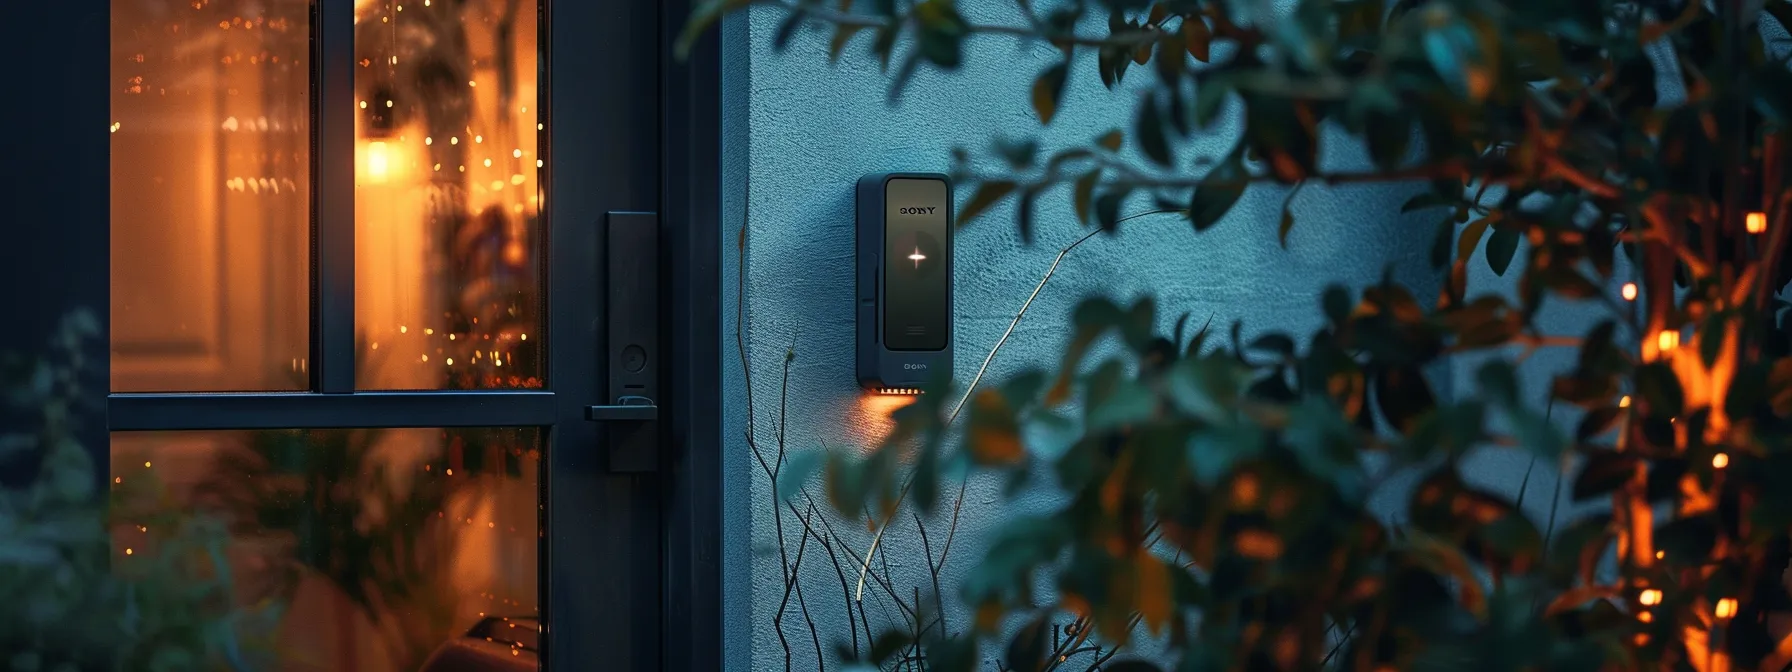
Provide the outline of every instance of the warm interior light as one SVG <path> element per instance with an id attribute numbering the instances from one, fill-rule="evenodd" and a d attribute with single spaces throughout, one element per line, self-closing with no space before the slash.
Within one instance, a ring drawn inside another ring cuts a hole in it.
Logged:
<path id="1" fill-rule="evenodd" d="M 375 141 L 368 144 L 366 152 L 366 167 L 368 177 L 375 181 L 384 181 L 389 175 L 391 171 L 391 162 L 385 142 Z"/>
<path id="2" fill-rule="evenodd" d="M 1634 301 L 1638 295 L 1638 290 L 1637 285 L 1633 282 L 1627 282 L 1622 286 L 1621 291 L 1622 298 L 1627 301 Z"/>
<path id="3" fill-rule="evenodd" d="M 1677 348 L 1680 343 L 1680 334 L 1678 330 L 1662 330 L 1658 335 L 1657 341 L 1658 349 L 1663 352 L 1671 351 Z"/>
<path id="4" fill-rule="evenodd" d="M 1625 408 L 1629 407 L 1631 403 L 1631 399 L 1629 395 L 1625 395 L 1620 398 L 1618 406 L 1621 408 Z"/>
<path id="5" fill-rule="evenodd" d="M 1753 234 L 1759 234 L 1765 232 L 1767 224 L 1766 212 L 1749 212 L 1746 216 L 1745 222 L 1746 232 Z"/>
<path id="6" fill-rule="evenodd" d="M 1712 459 L 1712 466 L 1717 469 L 1724 469 L 1729 463 L 1729 459 L 1726 453 L 1721 453 L 1721 452 L 1714 455 Z"/>
<path id="7" fill-rule="evenodd" d="M 1719 600 L 1715 608 L 1715 614 L 1718 619 L 1728 619 L 1734 617 L 1738 610 L 1738 601 L 1734 598 L 1727 597 Z"/>
<path id="8" fill-rule="evenodd" d="M 1639 602 L 1646 606 L 1652 606 L 1660 604 L 1663 596 L 1661 591 L 1657 589 L 1645 589 L 1639 596 Z"/>

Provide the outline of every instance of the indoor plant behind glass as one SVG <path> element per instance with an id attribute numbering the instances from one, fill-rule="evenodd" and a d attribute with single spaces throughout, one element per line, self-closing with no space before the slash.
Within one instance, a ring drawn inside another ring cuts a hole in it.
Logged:
<path id="1" fill-rule="evenodd" d="M 221 522 L 171 505 L 148 476 L 120 480 L 105 494 L 89 451 L 73 438 L 77 423 L 98 421 L 99 414 L 82 407 L 86 354 L 99 327 L 90 314 L 78 313 L 64 321 L 48 357 L 8 357 L 3 363 L 5 405 L 30 427 L 0 438 L 0 464 L 35 466 L 35 477 L 21 486 L 0 488 L 0 666 L 9 671 L 34 672 L 229 670 L 262 670 L 271 651 L 265 637 L 280 613 L 278 603 L 266 602 L 242 609 L 233 598 L 233 572 L 224 550 L 229 538 Z M 125 523 L 139 527 L 130 547 L 114 544 L 113 528 Z"/>

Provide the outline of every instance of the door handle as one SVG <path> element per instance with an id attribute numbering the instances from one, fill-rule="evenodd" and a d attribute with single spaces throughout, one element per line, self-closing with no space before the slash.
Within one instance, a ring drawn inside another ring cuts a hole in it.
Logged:
<path id="1" fill-rule="evenodd" d="M 618 398 L 618 403 L 613 405 L 602 405 L 586 406 L 586 420 L 600 422 L 644 422 L 658 420 L 658 407 L 649 399 L 639 396 Z"/>

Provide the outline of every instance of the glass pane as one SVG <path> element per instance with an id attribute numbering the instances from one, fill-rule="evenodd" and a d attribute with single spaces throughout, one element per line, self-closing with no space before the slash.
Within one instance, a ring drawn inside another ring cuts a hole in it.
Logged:
<path id="1" fill-rule="evenodd" d="M 357 147 L 357 326 L 363 342 L 357 381 L 363 389 L 484 389 L 542 386 L 539 158 L 537 152 L 537 0 L 359 0 L 356 31 Z"/>
<path id="2" fill-rule="evenodd" d="M 238 391 L 304 389 L 309 327 L 309 0 L 111 0 L 111 388 L 116 391 Z"/>
<path id="3" fill-rule="evenodd" d="M 407 429 L 149 433 L 115 433 L 112 438 L 112 532 L 117 572 L 160 582 L 180 580 L 159 572 L 184 553 L 212 545 L 223 552 L 201 557 L 210 577 L 231 576 L 232 612 L 207 611 L 206 619 L 234 619 L 249 669 L 372 672 L 461 669 L 538 670 L 536 632 L 538 628 L 539 429 Z M 163 618 L 190 618 L 176 605 L 163 608 Z M 466 667 L 467 660 L 484 660 L 480 667 Z M 518 666 L 491 666 L 492 658 Z"/>

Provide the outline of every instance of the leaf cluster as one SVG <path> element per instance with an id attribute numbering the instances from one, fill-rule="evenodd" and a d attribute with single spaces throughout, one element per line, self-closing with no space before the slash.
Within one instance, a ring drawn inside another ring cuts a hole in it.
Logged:
<path id="1" fill-rule="evenodd" d="M 1073 617 L 1081 637 L 1123 643 L 1144 631 L 1168 643 L 1176 669 L 1780 669 L 1792 662 L 1792 631 L 1781 626 L 1792 512 L 1785 475 L 1792 416 L 1792 361 L 1777 295 L 1791 281 L 1786 129 L 1792 98 L 1785 46 L 1767 38 L 1792 26 L 1792 2 L 1700 3 L 1683 0 L 1300 0 L 1281 13 L 1272 4 L 1209 0 L 1020 2 L 1017 25 L 969 22 L 950 1 L 784 2 L 780 46 L 815 25 L 832 27 L 835 54 L 868 30 L 873 53 L 896 67 L 895 91 L 914 67 L 958 68 L 968 40 L 999 36 L 1051 44 L 1060 56 L 1032 73 L 1027 103 L 1044 126 L 1059 118 L 1077 76 L 1140 97 L 1133 113 L 1087 141 L 1048 151 L 1039 139 L 991 138 L 987 162 L 960 148 L 954 173 L 971 191 L 957 212 L 962 226 L 1011 201 L 1023 238 L 1035 228 L 1036 199 L 1064 193 L 1081 224 L 1114 231 L 1137 201 L 1183 213 L 1196 233 L 1221 225 L 1250 188 L 1400 182 L 1414 189 L 1403 210 L 1437 215 L 1430 261 L 1445 280 L 1439 297 L 1419 297 L 1389 279 L 1357 292 L 1334 285 L 1316 303 L 1324 325 L 1309 334 L 1192 331 L 1186 315 L 1165 334 L 1154 302 L 1082 301 L 1060 363 L 966 393 L 962 425 L 950 380 L 897 412 L 893 436 L 862 460 L 832 456 L 786 478 L 820 474 L 838 511 L 885 521 L 906 501 L 925 513 L 938 506 L 942 474 L 964 464 L 1002 477 L 1014 492 L 1043 468 L 1065 503 L 1006 524 L 958 592 L 978 616 L 972 631 L 932 642 L 931 667 L 968 670 L 979 649 L 1009 633 L 999 655 L 1009 669 L 1057 669 L 1055 622 Z M 1607 513 L 1539 524 L 1515 497 L 1464 476 L 1463 456 L 1484 447 L 1523 451 L 1547 467 L 1577 464 L 1570 498 L 1610 503 Z M 1542 348 L 1574 348 L 1571 364 L 1549 377 L 1546 397 L 1525 399 L 1517 365 Z M 1397 526 L 1371 513 L 1368 498 L 1398 468 L 1422 474 Z M 1491 355 L 1474 367 L 1475 394 L 1439 394 L 1426 375 L 1468 355 Z M 1596 326 L 1582 334 L 1549 334 L 1536 318 L 1550 302 L 1596 313 Z M 1474 258 L 1518 285 L 1514 299 L 1471 295 L 1466 278 Z M 1365 167 L 1341 171 L 1322 155 L 1358 151 Z M 738 4 L 722 2 L 695 17 L 693 31 Z M 1297 221 L 1286 204 L 1277 226 L 1284 245 Z M 1218 154 L 1191 150 L 1215 136 L 1229 141 Z"/>
<path id="2" fill-rule="evenodd" d="M 31 420 L 31 429 L 0 437 L 0 462 L 36 464 L 35 479 L 0 491 L 0 661 L 17 671 L 180 671 L 202 669 L 255 669 L 269 661 L 264 639 L 281 610 L 276 603 L 241 608 L 232 601 L 232 568 L 223 551 L 229 537 L 220 521 L 173 507 L 150 478 L 136 476 L 105 493 L 89 452 L 73 438 L 72 428 L 94 416 L 82 404 L 87 352 L 99 325 L 89 314 L 77 313 L 66 320 L 48 357 L 9 357 L 5 362 L 5 407 Z M 150 531 L 128 557 L 114 547 L 112 531 L 126 523 Z"/>

